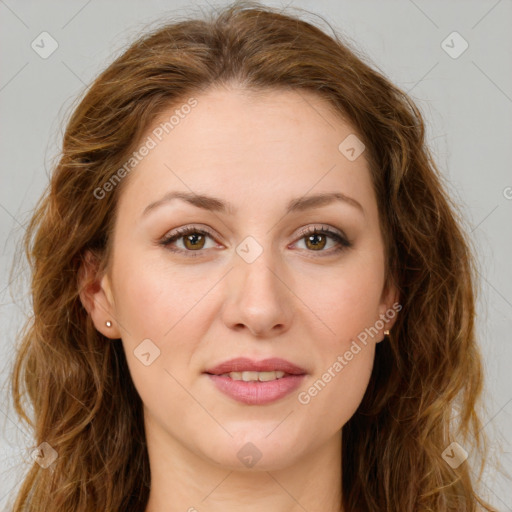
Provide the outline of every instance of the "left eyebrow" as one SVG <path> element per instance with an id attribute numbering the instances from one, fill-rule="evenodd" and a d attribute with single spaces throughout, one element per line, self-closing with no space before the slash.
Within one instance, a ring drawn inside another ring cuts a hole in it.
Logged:
<path id="1" fill-rule="evenodd" d="M 301 197 L 301 198 L 294 199 L 289 202 L 287 208 L 287 213 L 322 207 L 337 201 L 344 202 L 360 210 L 360 211 L 364 216 L 364 210 L 361 204 L 353 198 L 338 192 L 327 193 Z"/>
<path id="2" fill-rule="evenodd" d="M 158 207 L 175 199 L 181 199 L 196 207 L 210 211 L 234 214 L 238 210 L 230 203 L 218 198 L 201 194 L 174 191 L 166 194 L 160 199 L 148 205 L 144 210 L 142 216 L 146 215 L 150 211 Z M 364 216 L 364 210 L 361 204 L 354 199 L 344 194 L 337 192 L 333 192 L 306 196 L 290 200 L 286 208 L 286 213 L 290 213 L 323 207 L 337 201 L 343 202 L 357 208 Z"/>

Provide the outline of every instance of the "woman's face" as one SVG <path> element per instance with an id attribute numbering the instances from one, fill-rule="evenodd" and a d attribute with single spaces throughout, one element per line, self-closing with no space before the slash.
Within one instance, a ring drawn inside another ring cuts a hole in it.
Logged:
<path id="1" fill-rule="evenodd" d="M 373 365 L 375 346 L 393 323 L 395 291 L 384 292 L 385 259 L 376 201 L 364 152 L 350 127 L 335 116 L 323 101 L 310 93 L 272 90 L 261 93 L 214 88 L 188 102 L 166 111 L 141 140 L 149 149 L 128 177 L 121 195 L 114 234 L 111 267 L 95 297 L 91 313 L 97 329 L 112 338 L 121 337 L 134 384 L 143 402 L 148 443 L 175 454 L 178 450 L 223 467 L 273 469 L 285 467 L 328 444 L 339 441 L 339 431 L 355 412 L 367 388 Z M 245 357 L 254 363 L 237 365 L 228 361 Z M 276 361 L 258 367 L 260 361 L 279 358 L 294 367 Z M 105 327 L 105 320 L 112 320 L 112 328 Z M 266 373 L 240 373 L 260 369 Z M 162 242 L 177 235 L 167 246 Z M 191 233 L 176 232 L 191 227 Z M 169 198 L 178 192 L 183 198 Z M 211 373 L 231 373 L 223 377 Z"/>

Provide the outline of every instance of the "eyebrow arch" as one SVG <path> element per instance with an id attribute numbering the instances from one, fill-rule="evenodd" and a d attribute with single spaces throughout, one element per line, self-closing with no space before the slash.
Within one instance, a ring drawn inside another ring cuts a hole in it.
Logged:
<path id="1" fill-rule="evenodd" d="M 186 192 L 169 192 L 160 199 L 146 206 L 142 214 L 144 216 L 156 208 L 175 199 L 181 199 L 196 207 L 211 211 L 234 214 L 237 211 L 232 204 L 221 199 L 205 195 Z M 290 200 L 286 208 L 286 214 L 290 213 L 308 210 L 325 206 L 337 201 L 343 202 L 357 208 L 364 216 L 364 210 L 361 204 L 354 199 L 344 194 L 337 192 L 305 196 Z"/>

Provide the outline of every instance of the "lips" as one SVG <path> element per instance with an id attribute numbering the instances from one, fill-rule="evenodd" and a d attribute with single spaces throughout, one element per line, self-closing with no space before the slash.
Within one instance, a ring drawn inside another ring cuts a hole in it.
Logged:
<path id="1" fill-rule="evenodd" d="M 279 358 L 274 358 L 256 361 L 246 358 L 236 358 L 213 367 L 204 372 L 219 391 L 237 402 L 247 405 L 263 405 L 280 400 L 299 387 L 306 375 L 306 371 L 290 362 Z"/>
<path id="2" fill-rule="evenodd" d="M 205 371 L 205 373 L 213 375 L 220 375 L 233 372 L 243 372 L 247 371 L 258 372 L 265 372 L 280 371 L 290 375 L 303 375 L 307 373 L 304 369 L 299 367 L 288 361 L 280 358 L 271 358 L 260 361 L 255 361 L 248 358 L 236 358 L 224 362 L 216 366 Z"/>

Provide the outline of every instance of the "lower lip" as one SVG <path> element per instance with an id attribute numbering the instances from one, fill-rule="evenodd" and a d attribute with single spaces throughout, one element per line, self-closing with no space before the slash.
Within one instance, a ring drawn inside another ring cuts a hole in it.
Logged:
<path id="1" fill-rule="evenodd" d="M 286 396 L 299 387 L 305 375 L 289 375 L 275 380 L 263 382 L 257 381 L 247 382 L 240 380 L 234 380 L 228 377 L 216 375 L 208 374 L 208 376 L 214 383 L 220 391 L 237 401 L 249 405 L 262 405 L 276 401 Z"/>

